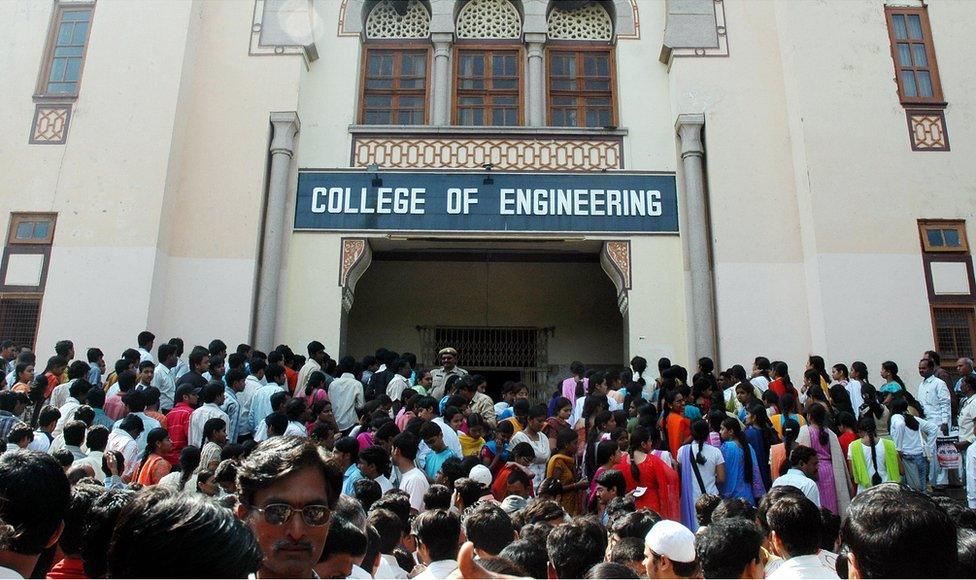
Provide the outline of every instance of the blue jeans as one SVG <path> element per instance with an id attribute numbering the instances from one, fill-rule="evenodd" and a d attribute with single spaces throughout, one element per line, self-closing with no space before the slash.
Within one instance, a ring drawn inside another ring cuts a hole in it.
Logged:
<path id="1" fill-rule="evenodd" d="M 903 459 L 906 471 L 906 483 L 910 486 L 920 491 L 926 491 L 927 487 L 929 471 L 929 463 L 927 459 L 923 454 L 913 455 L 903 454 Z"/>

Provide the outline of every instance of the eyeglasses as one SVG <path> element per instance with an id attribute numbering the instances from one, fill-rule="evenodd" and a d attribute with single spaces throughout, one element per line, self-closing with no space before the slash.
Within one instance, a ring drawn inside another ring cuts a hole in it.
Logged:
<path id="1" fill-rule="evenodd" d="M 331 511 L 326 505 L 307 505 L 301 508 L 295 508 L 288 504 L 269 504 L 263 508 L 252 506 L 253 510 L 263 513 L 266 522 L 273 525 L 285 525 L 290 519 L 294 512 L 301 512 L 304 523 L 310 526 L 322 526 L 328 523 L 331 515 Z"/>

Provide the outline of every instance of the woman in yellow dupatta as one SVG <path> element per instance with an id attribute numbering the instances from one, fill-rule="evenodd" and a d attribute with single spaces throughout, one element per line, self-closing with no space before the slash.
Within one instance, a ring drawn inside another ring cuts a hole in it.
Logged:
<path id="1" fill-rule="evenodd" d="M 556 478 L 562 485 L 562 492 L 559 498 L 560 504 L 567 513 L 572 516 L 580 515 L 582 506 L 582 493 L 587 486 L 588 482 L 578 474 L 577 464 L 575 458 L 578 452 L 579 436 L 576 431 L 568 430 L 558 432 L 556 451 L 550 458 L 546 468 L 546 478 Z"/>
<path id="2" fill-rule="evenodd" d="M 458 430 L 458 437 L 461 445 L 463 457 L 475 456 L 479 456 L 486 442 L 483 437 L 485 430 L 485 425 L 483 417 L 476 413 L 471 413 L 467 418 L 467 433 Z"/>

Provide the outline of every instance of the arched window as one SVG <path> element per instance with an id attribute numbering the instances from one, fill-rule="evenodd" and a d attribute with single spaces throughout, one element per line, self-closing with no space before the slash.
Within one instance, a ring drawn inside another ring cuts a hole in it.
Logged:
<path id="1" fill-rule="evenodd" d="M 551 41 L 548 50 L 548 122 L 549 126 L 590 127 L 616 126 L 614 85 L 615 69 L 613 48 L 610 42 L 613 36 L 613 21 L 601 2 L 592 1 L 572 9 L 553 8 L 548 15 L 548 37 Z"/>
<path id="2" fill-rule="evenodd" d="M 520 13 L 510 0 L 470 0 L 461 8 L 456 20 L 456 35 L 459 40 L 456 46 L 455 64 L 455 122 L 460 125 L 475 126 L 515 126 L 521 123 L 521 76 L 522 57 L 521 46 L 522 22 Z M 477 44 L 476 40 L 489 40 L 487 44 Z M 512 44 L 497 41 L 511 38 Z"/>
<path id="3" fill-rule="evenodd" d="M 430 50 L 426 40 L 430 35 L 430 13 L 420 0 L 410 0 L 404 6 L 400 3 L 401 12 L 392 0 L 382 0 L 375 5 L 366 19 L 365 34 L 367 42 L 365 46 L 362 102 L 360 120 L 365 124 L 421 125 L 427 122 L 427 99 Z"/>

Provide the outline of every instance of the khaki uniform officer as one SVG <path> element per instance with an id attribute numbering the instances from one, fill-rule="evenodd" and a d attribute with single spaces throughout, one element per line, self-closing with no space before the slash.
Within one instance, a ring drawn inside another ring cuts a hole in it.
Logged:
<path id="1" fill-rule="evenodd" d="M 456 366 L 458 354 L 455 348 L 448 347 L 440 350 L 438 354 L 440 360 L 443 366 L 432 370 L 432 386 L 430 391 L 430 395 L 439 401 L 445 395 L 444 390 L 445 384 L 448 378 L 453 375 L 460 376 L 464 376 L 468 375 L 468 371 Z"/>

